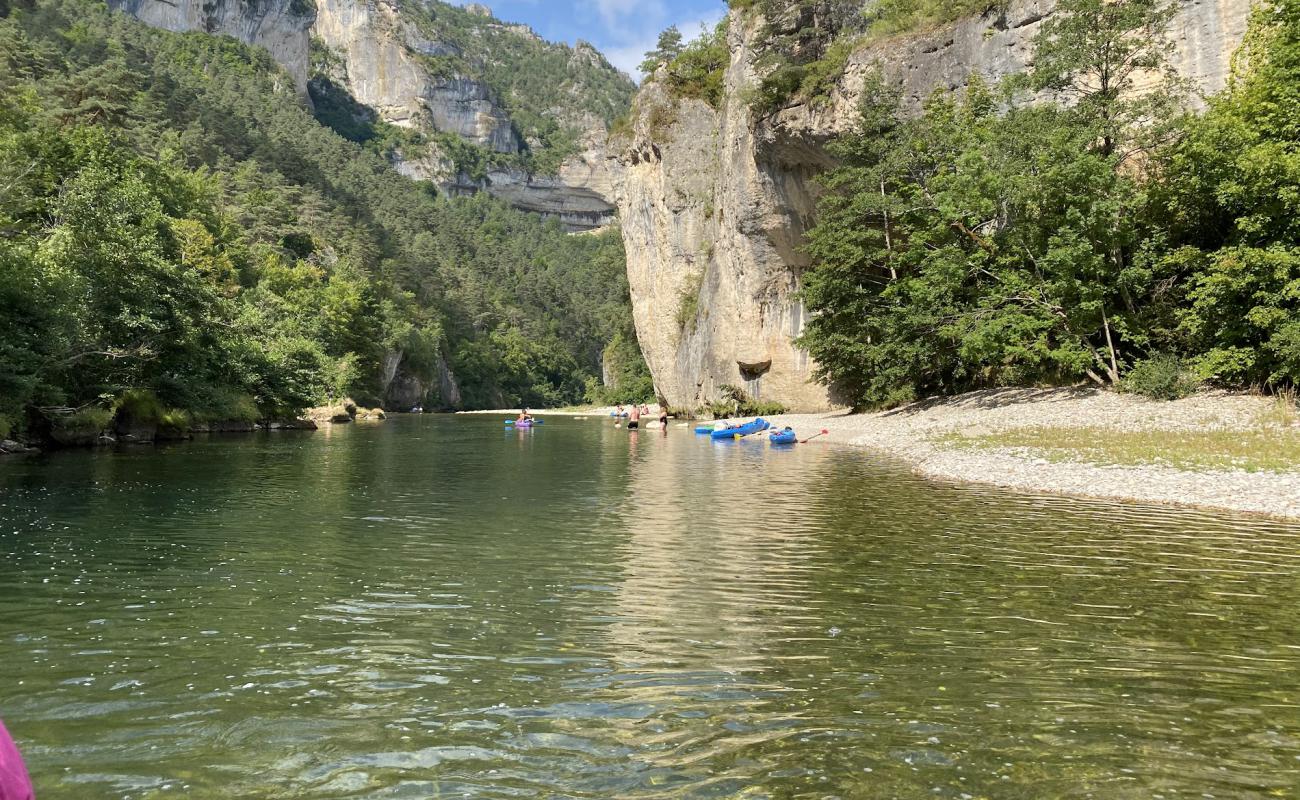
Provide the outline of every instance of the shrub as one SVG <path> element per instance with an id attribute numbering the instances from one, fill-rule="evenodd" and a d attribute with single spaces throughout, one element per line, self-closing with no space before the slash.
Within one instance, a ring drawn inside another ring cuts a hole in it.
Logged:
<path id="1" fill-rule="evenodd" d="M 0 414 L 0 439 L 4 439 L 8 437 L 12 428 L 12 423 L 10 419 Z"/>
<path id="2" fill-rule="evenodd" d="M 1196 389 L 1196 382 L 1190 377 L 1185 364 L 1177 355 L 1167 354 L 1159 354 L 1135 364 L 1123 381 L 1122 387 L 1124 391 L 1142 395 L 1156 400 L 1176 400 L 1190 395 Z"/>
<path id="3" fill-rule="evenodd" d="M 260 420 L 262 415 L 254 398 L 250 395 L 226 391 L 217 391 L 210 394 L 195 413 L 195 419 L 205 422 L 240 422 L 253 423 Z"/>
<path id="4" fill-rule="evenodd" d="M 159 438 L 179 438 L 186 435 L 191 427 L 192 421 L 191 415 L 184 410 L 165 410 L 157 420 L 158 434 Z"/>
<path id="5" fill-rule="evenodd" d="M 719 400 L 709 403 L 707 407 L 714 417 L 745 416 L 773 416 L 786 413 L 786 407 L 778 402 L 756 400 L 751 397 L 741 388 L 730 385 L 723 385 L 719 387 L 721 396 Z"/>
<path id="6" fill-rule="evenodd" d="M 140 423 L 158 423 L 166 413 L 164 407 L 154 392 L 146 389 L 132 389 L 125 392 L 116 402 L 115 407 L 117 414 L 125 419 Z"/>
<path id="7" fill-rule="evenodd" d="M 679 295 L 679 303 L 676 315 L 676 319 L 679 329 L 684 332 L 693 331 L 698 320 L 700 308 L 700 296 L 704 277 L 703 273 L 697 273 L 688 278 Z"/>
<path id="8" fill-rule="evenodd" d="M 106 430 L 112 422 L 114 415 L 114 411 L 109 409 L 97 407 L 90 407 L 73 413 L 57 416 L 52 419 L 52 424 L 55 429 L 68 432 L 98 432 Z"/>

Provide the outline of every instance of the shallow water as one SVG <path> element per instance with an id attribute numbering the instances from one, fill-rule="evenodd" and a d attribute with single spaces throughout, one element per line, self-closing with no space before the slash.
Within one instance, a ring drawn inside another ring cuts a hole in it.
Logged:
<path id="1" fill-rule="evenodd" d="M 682 429 L 631 435 L 599 421 L 552 420 L 531 433 L 504 432 L 497 418 L 420 418 L 354 427 L 0 462 L 0 712 L 25 749 L 42 798 L 319 798 L 1288 797 L 1300 784 L 1300 528 L 1239 517 L 1008 494 L 925 482 L 868 453 L 815 445 L 780 451 L 757 442 L 711 444 Z"/>

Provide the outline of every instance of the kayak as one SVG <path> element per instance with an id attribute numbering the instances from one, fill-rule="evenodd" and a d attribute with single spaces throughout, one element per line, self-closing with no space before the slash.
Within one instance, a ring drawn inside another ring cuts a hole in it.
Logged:
<path id="1" fill-rule="evenodd" d="M 512 421 L 506 421 L 506 426 L 508 427 L 512 426 L 519 429 L 532 428 L 536 421 L 524 421 L 520 422 Z"/>
<path id="2" fill-rule="evenodd" d="M 710 425 L 708 426 L 697 426 L 694 430 L 695 434 L 699 435 L 712 434 L 716 428 Z"/>
<path id="3" fill-rule="evenodd" d="M 725 440 L 740 436 L 745 436 L 767 430 L 771 427 L 769 423 L 760 417 L 752 422 L 728 429 L 712 431 L 710 436 L 715 440 Z"/>
<path id="4" fill-rule="evenodd" d="M 770 442 L 774 445 L 781 445 L 794 444 L 798 441 L 797 436 L 794 430 L 788 427 L 783 430 L 773 432 L 770 437 Z"/>

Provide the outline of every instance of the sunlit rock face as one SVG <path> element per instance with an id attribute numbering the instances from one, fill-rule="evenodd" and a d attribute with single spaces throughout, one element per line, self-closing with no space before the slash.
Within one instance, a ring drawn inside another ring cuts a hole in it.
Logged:
<path id="1" fill-rule="evenodd" d="M 309 31 L 316 17 L 311 3 L 298 0 L 109 0 L 109 7 L 129 14 L 152 26 L 176 32 L 200 31 L 216 35 L 227 35 L 247 44 L 264 48 L 292 77 L 299 94 L 305 97 L 309 72 Z"/>
<path id="2" fill-rule="evenodd" d="M 746 90 L 757 83 L 755 63 L 761 49 L 758 25 L 733 11 L 724 100 L 718 111 L 699 101 L 671 98 L 653 81 L 637 97 L 633 134 L 613 149 L 622 167 L 616 196 L 624 236 L 638 334 L 660 393 L 674 406 L 695 407 L 718 398 L 722 385 L 738 386 L 759 399 L 779 401 L 794 409 L 815 410 L 834 406 L 835 398 L 813 380 L 816 365 L 793 343 L 807 317 L 796 295 L 809 259 L 802 249 L 805 233 L 814 220 L 817 189 L 815 177 L 834 164 L 825 146 L 832 138 L 853 129 L 867 76 L 878 66 L 914 108 L 935 89 L 960 89 L 973 72 L 994 80 L 1027 68 L 1034 37 L 1055 6 L 1047 0 L 1021 0 L 1003 12 L 967 19 L 940 30 L 873 43 L 856 53 L 827 103 L 795 104 L 767 118 L 756 119 L 745 102 Z M 1171 30 L 1178 70 L 1208 93 L 1225 86 L 1232 54 L 1244 38 L 1250 0 L 1193 0 L 1181 4 Z"/>
<path id="3" fill-rule="evenodd" d="M 330 78 L 379 119 L 400 127 L 448 133 L 501 155 L 517 155 L 526 149 L 503 104 L 486 83 L 460 74 L 439 74 L 429 66 L 431 58 L 461 55 L 453 44 L 430 40 L 403 16 L 401 4 L 387 0 L 316 0 L 314 5 L 303 0 L 204 0 L 110 0 L 113 7 L 153 26 L 175 31 L 200 31 L 232 37 L 267 50 L 291 75 L 299 94 L 305 97 L 312 67 L 310 57 L 312 36 L 331 54 Z M 451 195 L 487 191 L 521 209 L 557 217 L 572 231 L 587 231 L 611 224 L 616 212 L 612 196 L 614 162 L 605 155 L 606 128 L 602 119 L 555 110 L 558 119 L 583 131 L 582 151 L 567 160 L 554 176 L 535 176 L 518 167 L 494 167 L 484 176 L 472 177 L 461 172 L 436 143 L 417 156 L 398 158 L 395 166 L 410 177 L 432 182 Z M 573 49 L 573 58 L 594 65 L 602 58 L 590 45 L 581 43 Z M 500 25 L 516 35 L 538 41 L 536 34 L 526 26 Z M 485 5 L 467 9 L 489 20 L 493 13 Z"/>

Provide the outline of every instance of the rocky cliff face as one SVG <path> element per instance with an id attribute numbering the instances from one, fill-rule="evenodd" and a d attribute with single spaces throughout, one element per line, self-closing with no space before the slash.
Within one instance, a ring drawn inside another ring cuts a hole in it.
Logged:
<path id="1" fill-rule="evenodd" d="M 430 59 L 464 59 L 468 56 L 455 43 L 430 39 L 392 0 L 318 0 L 317 19 L 311 33 L 337 57 L 333 79 L 363 105 L 373 109 L 381 120 L 403 127 L 451 133 L 496 154 L 519 155 L 530 145 L 521 138 L 500 98 L 488 83 L 457 73 L 441 74 L 430 66 Z M 608 225 L 616 211 L 609 194 L 613 179 L 605 172 L 606 159 L 591 154 L 602 150 L 606 127 L 601 119 L 570 113 L 564 121 L 585 129 L 586 151 L 569 159 L 555 176 L 535 176 L 518 167 L 493 166 L 481 177 L 466 175 L 436 144 L 418 158 L 399 161 L 398 168 L 411 177 L 432 181 L 453 194 L 487 191 L 521 209 L 557 217 L 573 230 L 587 230 Z M 494 24 L 489 8 L 474 5 L 466 10 L 514 37 L 541 42 L 528 27 Z M 584 49 L 580 46 L 573 57 L 581 57 Z"/>
<path id="2" fill-rule="evenodd" d="M 381 120 L 400 127 L 453 134 L 490 153 L 517 156 L 536 143 L 523 140 L 498 93 L 484 81 L 447 68 L 448 61 L 474 61 L 455 44 L 427 37 L 395 0 L 319 0 L 313 5 L 303 0 L 112 0 L 109 4 L 151 25 L 174 31 L 200 31 L 229 36 L 266 49 L 292 75 L 299 92 L 305 96 L 311 72 L 312 39 L 329 52 L 330 78 Z M 518 166 L 494 166 L 479 178 L 466 175 L 436 143 L 417 157 L 396 162 L 399 170 L 413 178 L 433 182 L 452 194 L 488 191 L 521 209 L 558 217 L 573 231 L 591 230 L 611 223 L 616 211 L 612 198 L 613 179 L 603 152 L 607 126 L 601 118 L 568 109 L 554 109 L 561 122 L 584 131 L 582 151 L 567 160 L 554 176 L 536 176 Z M 528 42 L 542 43 L 528 27 L 495 22 L 488 7 L 475 5 L 467 10 L 484 20 L 483 25 Z M 590 45 L 578 45 L 571 57 L 595 69 L 610 69 Z"/>
<path id="3" fill-rule="evenodd" d="M 300 94 L 305 97 L 309 72 L 309 31 L 316 17 L 310 3 L 303 0 L 169 0 L 109 0 L 109 7 L 129 14 L 152 26 L 176 32 L 201 31 L 212 34 L 230 36 L 244 43 L 265 48 L 291 75 Z"/>
<path id="4" fill-rule="evenodd" d="M 1002 13 L 967 19 L 938 31 L 872 43 L 854 54 L 827 104 L 795 104 L 768 118 L 755 118 L 743 98 L 757 82 L 758 25 L 733 11 L 725 97 L 718 111 L 699 101 L 671 99 L 657 83 L 649 83 L 637 98 L 633 134 L 618 151 L 622 175 L 617 193 L 638 335 L 659 390 L 674 406 L 694 407 L 716 398 L 722 385 L 740 386 L 756 398 L 778 401 L 800 410 L 822 409 L 835 404 L 825 388 L 811 382 L 815 365 L 791 341 L 801 332 L 806 314 L 796 297 L 802 271 L 809 265 L 800 245 L 815 213 L 816 176 L 832 164 L 825 143 L 854 126 L 866 76 L 878 66 L 914 104 L 937 88 L 959 89 L 973 72 L 994 80 L 1027 67 L 1034 36 L 1055 5 L 1049 0 L 1019 0 Z M 1180 71 L 1208 93 L 1224 87 L 1232 53 L 1243 40 L 1250 0 L 1189 0 L 1182 3 L 1172 31 Z"/>

